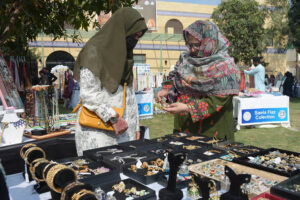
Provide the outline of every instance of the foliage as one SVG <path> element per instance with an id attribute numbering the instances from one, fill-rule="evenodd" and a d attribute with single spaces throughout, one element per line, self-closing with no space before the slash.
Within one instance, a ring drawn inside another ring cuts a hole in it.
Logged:
<path id="1" fill-rule="evenodd" d="M 266 46 L 265 31 L 263 27 L 265 22 L 266 13 L 264 9 L 259 7 L 259 4 L 254 0 L 230 0 L 222 3 L 214 11 L 212 15 L 213 19 L 219 27 L 221 31 L 227 38 L 230 41 L 231 45 L 229 48 L 230 55 L 234 58 L 236 62 L 242 62 L 246 64 L 251 64 L 251 59 L 255 56 L 259 56 L 264 51 Z"/>
<path id="2" fill-rule="evenodd" d="M 299 53 L 300 51 L 300 1 L 298 0 L 291 0 L 291 6 L 288 14 L 289 24 L 290 29 L 292 34 L 292 40 L 293 44 L 295 47 L 297 52 Z"/>
<path id="3" fill-rule="evenodd" d="M 123 6 L 130 6 L 138 0 L 17 0 L 19 1 L 11 0 L 1 0 L 0 5 L 0 52 L 11 48 L 11 44 L 18 45 L 17 49 L 22 49 L 26 52 L 27 41 L 34 41 L 39 33 L 52 34 L 54 39 L 54 40 L 63 37 L 68 37 L 65 27 L 66 24 L 71 25 L 75 30 L 82 29 L 87 31 L 91 23 L 95 29 L 96 24 L 96 13 L 114 11 Z M 71 36 L 74 41 L 78 40 L 78 36 L 75 32 Z"/>
<path id="4" fill-rule="evenodd" d="M 289 0 L 266 0 L 267 11 L 268 17 L 269 22 L 267 22 L 267 35 L 270 40 L 272 40 L 272 46 L 273 46 L 279 49 L 284 49 L 287 47 L 289 31 L 288 20 L 288 14 L 290 6 L 289 5 Z"/>

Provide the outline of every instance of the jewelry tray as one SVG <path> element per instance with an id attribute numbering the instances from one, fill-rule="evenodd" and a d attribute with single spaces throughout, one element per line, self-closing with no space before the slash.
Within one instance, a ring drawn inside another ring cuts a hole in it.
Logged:
<path id="1" fill-rule="evenodd" d="M 292 155 L 299 156 L 300 154 L 298 153 L 280 149 L 274 148 L 270 148 L 260 152 L 248 155 L 233 159 L 233 162 L 237 163 L 251 167 L 258 169 L 259 169 L 270 172 L 276 174 L 284 176 L 290 177 L 299 173 L 300 172 L 300 168 L 299 168 L 296 170 L 290 172 L 284 171 L 282 171 L 274 169 L 260 165 L 254 163 L 250 163 L 248 157 L 254 157 L 268 154 L 269 152 L 278 151 L 282 153 L 285 153 L 289 155 L 294 154 Z"/>
<path id="2" fill-rule="evenodd" d="M 227 151 L 228 150 L 233 150 L 231 149 L 236 148 L 244 146 L 243 143 L 234 142 L 224 141 L 222 142 L 220 142 L 216 144 L 211 145 L 214 147 L 214 148 L 223 150 Z"/>
<path id="3" fill-rule="evenodd" d="M 233 151 L 238 154 L 243 155 L 249 155 L 254 153 L 258 153 L 266 149 L 259 148 L 254 146 L 240 146 L 242 147 L 232 148 L 232 152 Z M 244 149 L 249 150 L 249 153 L 241 152 L 242 151 L 239 151 Z M 253 150 L 257 150 L 259 152 L 254 152 Z"/>
<path id="4" fill-rule="evenodd" d="M 137 140 L 121 143 L 118 145 L 128 147 L 134 148 L 137 151 L 148 151 L 154 149 L 159 148 L 161 147 L 161 143 L 158 142 L 154 139 L 151 140 L 145 139 L 141 140 Z"/>
<path id="5" fill-rule="evenodd" d="M 293 200 L 299 200 L 300 198 L 300 188 L 298 189 L 298 193 L 297 191 L 291 191 L 295 188 L 291 188 L 295 185 L 293 184 L 296 184 L 300 187 L 300 174 L 297 175 L 292 177 L 272 187 L 271 188 L 271 194 L 272 194 L 284 197 L 285 198 Z"/>
<path id="6" fill-rule="evenodd" d="M 117 156 L 117 157 L 121 157 L 128 156 L 134 154 L 138 154 L 134 157 L 146 157 L 142 159 L 141 158 L 141 162 L 148 159 L 155 159 L 158 157 L 153 154 L 148 153 L 144 152 L 136 151 L 129 151 L 131 152 L 126 152 L 118 154 L 119 155 L 109 155 L 104 157 L 103 160 L 106 163 L 108 163 L 114 166 L 122 172 L 123 172 L 123 166 L 126 165 L 136 164 L 137 160 L 132 158 L 124 158 L 124 163 L 118 161 L 118 159 L 112 160 Z"/>
<path id="7" fill-rule="evenodd" d="M 82 177 L 77 181 L 84 182 L 93 180 L 96 182 L 102 182 L 104 177 L 107 176 L 113 179 L 117 178 L 119 175 L 119 170 L 114 166 L 108 163 L 106 163 L 102 161 L 93 161 L 88 158 L 84 156 L 79 156 L 81 157 L 76 157 L 66 158 L 58 160 L 55 161 L 62 164 L 72 163 L 71 162 L 79 159 L 83 159 L 87 161 L 89 163 L 84 165 L 86 165 L 91 169 L 95 169 L 99 167 L 104 167 L 109 169 L 111 171 L 103 173 L 95 175 L 81 175 Z"/>
<path id="8" fill-rule="evenodd" d="M 281 182 L 287 179 L 287 177 L 282 176 L 256 169 L 235 163 L 218 159 L 208 161 L 197 164 L 191 165 L 189 166 L 189 170 L 194 173 L 198 174 L 202 176 L 210 178 L 215 180 L 221 182 L 226 185 L 227 183 L 225 182 L 224 167 L 223 170 L 219 176 L 213 175 L 206 175 L 203 170 L 203 166 L 208 165 L 212 163 L 221 165 L 225 164 L 229 167 L 233 169 L 235 173 L 240 174 L 239 172 L 243 173 L 243 174 L 247 173 L 253 175 L 260 176 L 262 179 L 261 178 L 259 182 L 264 181 L 267 183 L 267 179 L 270 181 L 274 181 Z M 257 190 L 256 193 L 253 190 L 249 195 L 251 198 L 256 196 L 263 192 L 268 192 L 270 188 L 273 185 L 268 185 L 268 188 L 265 184 L 264 188 L 262 188 L 266 190 L 261 192 Z M 253 186 L 254 182 L 252 180 L 250 184 Z M 216 175 L 218 173 L 216 169 L 215 172 Z M 210 168 L 210 170 L 214 170 L 213 168 Z"/>
<path id="9" fill-rule="evenodd" d="M 129 189 L 132 187 L 136 187 L 137 190 L 145 190 L 149 192 L 149 194 L 136 198 L 133 199 L 138 200 L 156 200 L 156 196 L 155 191 L 146 186 L 142 185 L 142 184 L 135 181 L 131 179 L 126 179 L 121 181 L 123 181 L 125 183 L 126 189 L 129 188 Z M 113 182 L 110 182 L 104 185 L 100 186 L 103 191 L 107 193 L 107 192 L 112 191 L 112 186 L 115 184 L 121 183 L 119 182 L 122 180 L 115 179 L 114 178 Z M 114 196 L 115 196 L 117 200 L 124 200 L 127 198 L 129 198 L 123 193 L 121 193 L 115 192 Z M 93 184 L 92 184 L 96 189 L 97 186 Z"/>
<path id="10" fill-rule="evenodd" d="M 181 139 L 179 140 L 185 143 L 196 145 L 212 147 L 214 145 L 208 141 L 212 141 L 215 139 L 212 137 L 204 136 L 200 135 L 202 136 L 194 135 L 190 135 L 188 136 L 179 138 Z M 192 137 L 199 137 L 199 139 L 193 139 L 195 140 L 187 139 Z M 222 139 L 218 140 L 217 139 L 217 143 L 219 143 L 224 142 L 224 140 L 220 140 Z"/>
<path id="11" fill-rule="evenodd" d="M 83 151 L 83 155 L 90 159 L 95 161 L 99 161 L 103 160 L 103 157 L 113 155 L 117 155 L 121 153 L 133 151 L 135 150 L 134 148 L 126 146 L 114 145 L 110 146 L 104 147 L 94 149 L 90 149 L 90 150 Z M 105 151 L 110 149 L 115 149 L 123 151 L 119 153 L 116 153 L 112 154 L 112 152 L 103 152 L 98 154 L 97 152 L 101 151 Z"/>
<path id="12" fill-rule="evenodd" d="M 145 176 L 148 170 L 146 169 L 141 168 L 137 169 L 137 172 L 133 172 L 130 168 L 131 168 L 131 165 L 124 165 L 123 170 L 124 175 L 125 175 L 143 184 L 147 185 L 157 181 L 158 177 L 162 172 L 160 171 L 157 173 L 153 175 L 149 176 Z M 144 161 L 148 163 L 148 165 L 152 165 L 150 163 L 150 161 L 154 161 L 158 158 L 154 159 L 145 159 Z"/>

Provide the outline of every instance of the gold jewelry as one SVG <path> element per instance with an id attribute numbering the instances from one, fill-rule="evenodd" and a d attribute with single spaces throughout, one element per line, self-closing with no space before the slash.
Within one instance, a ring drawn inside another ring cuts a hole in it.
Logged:
<path id="1" fill-rule="evenodd" d="M 36 161 L 37 160 L 39 159 L 37 159 L 35 160 L 36 163 L 31 167 L 30 166 L 30 171 L 32 175 L 32 178 L 38 182 L 44 181 L 44 179 L 42 178 L 40 179 L 36 177 L 35 172 L 36 168 L 42 163 L 47 163 L 51 162 L 43 158 L 42 158 L 38 161 Z"/>
<path id="2" fill-rule="evenodd" d="M 87 194 L 90 194 L 95 196 L 95 193 L 89 190 L 83 189 L 81 190 L 77 193 L 73 194 L 71 199 L 74 200 L 78 200 L 83 196 Z"/>
<path id="3" fill-rule="evenodd" d="M 83 183 L 75 181 L 76 182 L 73 182 L 69 184 L 65 187 L 64 188 L 62 191 L 61 196 L 61 200 L 65 200 L 66 196 L 66 192 L 71 189 L 75 187 L 75 186 L 79 186 L 84 185 Z"/>
<path id="4" fill-rule="evenodd" d="M 43 149 L 42 149 L 39 147 L 32 147 L 26 150 L 24 155 L 25 159 L 25 162 L 29 165 L 31 164 L 28 162 L 28 158 L 27 158 L 29 154 L 33 151 L 39 150 L 38 151 L 42 152 L 43 156 L 43 158 L 46 158 L 46 154 Z"/>
<path id="5" fill-rule="evenodd" d="M 74 174 L 75 180 L 77 180 L 77 178 L 75 170 L 73 170 L 73 169 L 61 164 L 58 164 L 56 165 L 51 168 L 50 169 L 47 174 L 46 179 L 47 185 L 48 183 L 49 188 L 58 193 L 61 193 L 62 191 L 62 189 L 57 187 L 55 187 L 54 183 L 54 179 L 57 173 L 62 170 L 64 169 L 68 169 L 72 171 Z"/>
<path id="6" fill-rule="evenodd" d="M 46 180 L 46 174 L 45 174 L 47 169 L 51 166 L 53 166 L 51 165 L 55 163 L 51 162 L 47 165 L 46 165 L 44 169 L 43 170 L 42 175 L 44 180 Z"/>
<path id="7" fill-rule="evenodd" d="M 209 188 L 213 191 L 210 191 L 210 199 L 215 200 L 219 200 L 218 190 L 217 192 L 217 190 L 215 181 L 211 179 L 210 182 L 211 183 L 213 184 L 209 184 Z M 214 197 L 212 197 L 212 193 L 213 194 L 216 193 Z"/>
<path id="8" fill-rule="evenodd" d="M 25 159 L 23 150 L 25 149 L 23 148 L 34 147 L 38 145 L 31 143 L 29 143 L 25 145 L 20 149 L 20 157 L 21 155 L 22 159 Z"/>

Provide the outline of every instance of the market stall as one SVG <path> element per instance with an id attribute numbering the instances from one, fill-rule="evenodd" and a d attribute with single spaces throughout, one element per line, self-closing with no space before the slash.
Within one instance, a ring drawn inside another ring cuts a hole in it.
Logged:
<path id="1" fill-rule="evenodd" d="M 230 142 L 208 137 L 187 135 L 183 133 L 177 133 L 150 140 L 131 141 L 117 145 L 105 147 L 84 151 L 83 156 L 60 157 L 51 161 L 48 155 L 50 152 L 42 146 L 28 143 L 20 149 L 20 154 L 28 168 L 24 176 L 20 173 L 7 175 L 7 183 L 12 200 L 16 200 L 26 196 L 26 199 L 67 199 L 83 197 L 87 199 L 158 199 L 197 199 L 201 197 L 205 199 L 256 199 L 274 196 L 270 199 L 299 199 L 300 192 L 299 187 L 300 157 L 299 153 L 274 148 L 264 149 L 252 146 L 245 146 L 241 143 Z M 29 177 L 26 182 L 26 173 Z"/>
<path id="2" fill-rule="evenodd" d="M 280 125 L 284 127 L 290 127 L 289 108 L 289 96 L 276 96 L 272 94 L 259 94 L 261 95 L 256 97 L 250 96 L 238 96 L 234 97 L 233 101 L 234 109 L 234 116 L 237 120 L 237 129 L 239 130 L 241 126 L 257 125 L 272 124 Z"/>

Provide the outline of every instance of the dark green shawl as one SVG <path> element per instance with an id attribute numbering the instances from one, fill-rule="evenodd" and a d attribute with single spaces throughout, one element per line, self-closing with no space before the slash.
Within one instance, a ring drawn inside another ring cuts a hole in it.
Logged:
<path id="1" fill-rule="evenodd" d="M 140 31 L 146 32 L 147 28 L 144 18 L 135 9 L 128 7 L 124 8 L 121 8 L 115 12 L 99 32 L 97 33 L 88 41 L 79 54 L 76 61 L 74 71 L 74 76 L 76 80 L 80 81 L 80 68 L 85 67 L 92 71 L 92 73 L 100 79 L 103 87 L 111 93 L 115 93 L 117 90 L 119 85 L 125 82 L 129 85 L 132 84 L 133 76 L 132 70 L 133 62 L 133 52 L 127 52 L 126 43 L 126 37 Z"/>

